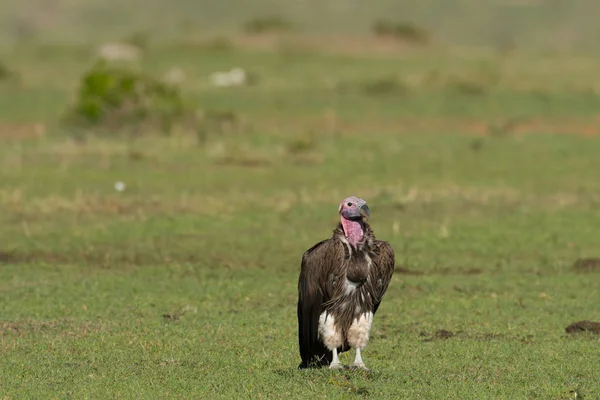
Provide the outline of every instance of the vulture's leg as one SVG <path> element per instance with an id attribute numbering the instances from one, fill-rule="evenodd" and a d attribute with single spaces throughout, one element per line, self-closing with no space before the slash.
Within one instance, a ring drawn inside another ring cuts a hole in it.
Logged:
<path id="1" fill-rule="evenodd" d="M 333 353 L 333 357 L 329 367 L 331 369 L 338 369 L 342 367 L 339 359 L 337 348 L 342 346 L 343 342 L 342 339 L 341 332 L 335 324 L 335 316 L 324 311 L 319 318 L 319 334 L 326 347 Z"/>
<path id="2" fill-rule="evenodd" d="M 348 342 L 351 347 L 355 349 L 356 353 L 355 361 L 351 367 L 368 370 L 362 359 L 361 352 L 367 344 L 369 339 L 369 335 L 372 323 L 373 314 L 369 312 L 360 315 L 354 320 L 348 332 Z"/>
<path id="3" fill-rule="evenodd" d="M 361 348 L 356 347 L 356 354 L 354 362 L 352 365 L 353 367 L 362 369 L 367 371 L 369 370 L 365 365 L 363 362 L 361 355 Z"/>
<path id="4" fill-rule="evenodd" d="M 329 366 L 329 369 L 340 369 L 342 366 L 338 355 L 337 348 L 335 348 L 331 351 L 333 351 L 333 358 Z"/>

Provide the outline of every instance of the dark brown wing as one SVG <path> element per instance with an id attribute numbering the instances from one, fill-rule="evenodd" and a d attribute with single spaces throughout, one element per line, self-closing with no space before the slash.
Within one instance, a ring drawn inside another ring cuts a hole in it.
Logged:
<path id="1" fill-rule="evenodd" d="M 305 252 L 302 258 L 301 269 L 298 284 L 298 304 L 297 308 L 298 320 L 299 349 L 302 362 L 298 368 L 306 368 L 327 365 L 331 362 L 332 354 L 318 338 L 318 325 L 320 315 L 323 311 L 323 304 L 332 298 L 334 276 L 333 271 L 343 255 L 333 239 L 329 239 L 320 242 Z"/>
<path id="2" fill-rule="evenodd" d="M 371 279 L 374 284 L 374 305 L 373 314 L 375 314 L 391 281 L 395 266 L 395 255 L 393 249 L 390 244 L 384 241 L 374 240 L 374 255 L 371 257 L 375 268 L 371 269 Z"/>

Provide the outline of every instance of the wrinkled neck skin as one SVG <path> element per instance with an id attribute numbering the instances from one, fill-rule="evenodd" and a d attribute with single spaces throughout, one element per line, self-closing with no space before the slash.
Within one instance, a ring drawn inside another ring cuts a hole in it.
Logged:
<path id="1" fill-rule="evenodd" d="M 356 248 L 358 243 L 360 242 L 364 235 L 364 231 L 365 227 L 363 221 L 356 221 L 345 219 L 342 215 L 341 219 L 341 223 L 346 237 L 348 241 L 352 246 Z"/>

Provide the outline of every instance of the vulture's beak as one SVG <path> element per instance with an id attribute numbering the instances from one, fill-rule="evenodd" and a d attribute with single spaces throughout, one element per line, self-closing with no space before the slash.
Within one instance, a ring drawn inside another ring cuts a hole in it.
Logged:
<path id="1" fill-rule="evenodd" d="M 362 216 L 363 222 L 367 222 L 370 216 L 370 210 L 367 204 L 365 204 L 361 206 L 359 211 L 361 216 Z"/>

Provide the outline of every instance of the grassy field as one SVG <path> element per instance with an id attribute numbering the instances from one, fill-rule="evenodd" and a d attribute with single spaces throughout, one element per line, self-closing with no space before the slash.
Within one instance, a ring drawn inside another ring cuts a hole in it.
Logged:
<path id="1" fill-rule="evenodd" d="M 598 335 L 566 335 L 565 327 L 578 320 L 599 320 L 598 265 L 575 269 L 576 259 L 599 257 L 597 229 L 600 224 L 599 58 L 441 51 L 365 52 L 382 43 L 366 41 L 362 47 L 335 53 L 285 40 L 272 46 L 193 44 L 151 46 L 142 57 L 141 68 L 159 78 L 174 66 L 184 71 L 183 93 L 193 105 L 228 116 L 229 127 L 200 134 L 181 129 L 166 137 L 148 129 L 135 139 L 109 133 L 74 137 L 59 124 L 79 85 L 79 75 L 91 65 L 93 48 L 59 46 L 27 46 L 5 51 L 0 56 L 14 73 L 0 85 L 0 398 L 242 398 L 589 399 L 600 398 Z M 299 362 L 296 333 L 296 286 L 302 252 L 330 234 L 336 223 L 338 201 L 353 194 L 369 201 L 376 236 L 394 245 L 398 268 L 374 323 L 371 342 L 362 356 L 374 373 L 295 370 Z M 223 88 L 210 85 L 210 73 L 240 66 L 258 78 L 253 85 Z M 115 190 L 115 182 L 125 182 L 124 191 Z"/>

